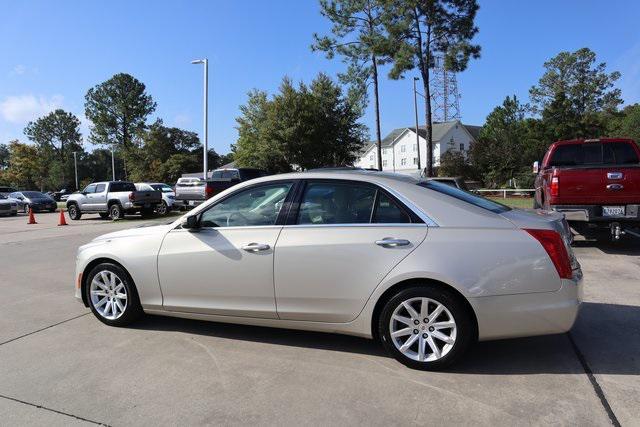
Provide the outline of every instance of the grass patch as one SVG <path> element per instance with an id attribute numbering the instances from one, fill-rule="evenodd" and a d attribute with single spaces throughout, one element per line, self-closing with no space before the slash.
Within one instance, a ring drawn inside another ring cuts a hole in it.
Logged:
<path id="1" fill-rule="evenodd" d="M 533 198 L 517 197 L 509 197 L 505 198 L 498 196 L 488 196 L 487 198 L 503 204 L 513 208 L 521 208 L 519 209 L 533 208 Z"/>

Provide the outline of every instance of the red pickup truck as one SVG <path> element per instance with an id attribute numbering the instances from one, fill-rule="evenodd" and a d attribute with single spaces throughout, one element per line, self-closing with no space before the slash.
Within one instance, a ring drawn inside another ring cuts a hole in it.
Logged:
<path id="1" fill-rule="evenodd" d="M 626 228 L 640 227 L 640 147 L 631 139 L 620 139 L 604 139 L 557 141 L 550 146 L 541 163 L 534 162 L 535 184 L 535 198 L 534 207 L 562 212 L 574 230 L 583 235 L 598 236 L 602 231 L 610 230 L 612 237 L 617 240 Z"/>

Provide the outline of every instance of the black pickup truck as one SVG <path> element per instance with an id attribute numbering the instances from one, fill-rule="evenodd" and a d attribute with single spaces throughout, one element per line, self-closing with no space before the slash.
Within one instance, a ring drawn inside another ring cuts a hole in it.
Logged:
<path id="1" fill-rule="evenodd" d="M 200 179 L 188 178 L 180 178 L 176 184 L 175 189 L 175 198 L 177 206 L 188 207 L 194 207 L 225 190 L 241 182 L 269 175 L 266 171 L 258 169 L 246 168 L 228 168 L 213 171 L 211 178 L 205 181 Z"/>

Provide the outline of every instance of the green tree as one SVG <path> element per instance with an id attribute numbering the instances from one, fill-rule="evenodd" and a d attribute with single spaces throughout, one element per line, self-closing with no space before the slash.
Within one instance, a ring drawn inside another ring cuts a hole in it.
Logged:
<path id="1" fill-rule="evenodd" d="M 467 67 L 469 60 L 480 56 L 480 46 L 471 42 L 478 30 L 474 22 L 478 7 L 477 0 L 386 0 L 385 22 L 392 41 L 388 46 L 392 46 L 390 53 L 393 65 L 389 75 L 393 79 L 402 78 L 406 72 L 416 69 L 420 72 L 425 96 L 425 116 L 427 127 L 427 176 L 433 176 L 433 149 L 432 116 L 430 81 L 430 71 L 436 64 L 437 57 L 443 58 L 445 69 L 454 72 L 464 71 Z M 422 162 L 418 156 L 419 168 Z"/>
<path id="2" fill-rule="evenodd" d="M 524 171 L 529 169 L 529 165 L 538 157 L 540 141 L 534 137 L 535 121 L 524 118 L 529 106 L 521 104 L 514 95 L 505 99 L 502 105 L 495 108 L 488 116 L 479 134 L 479 141 L 471 146 L 469 154 L 471 162 L 481 175 L 485 185 L 493 188 L 501 186 Z"/>
<path id="3" fill-rule="evenodd" d="M 287 172 L 295 168 L 306 169 L 326 166 L 351 165 L 356 158 L 355 154 L 362 147 L 366 132 L 366 128 L 358 122 L 362 112 L 346 99 L 340 87 L 324 74 L 319 74 L 309 87 L 302 83 L 296 89 L 288 78 L 284 78 L 278 93 L 269 100 L 265 92 L 255 91 L 249 93 L 248 103 L 240 107 L 242 115 L 236 119 L 238 123 L 239 139 L 232 149 L 235 163 L 239 166 L 262 168 L 274 172 Z"/>
<path id="4" fill-rule="evenodd" d="M 73 170 L 72 152 L 82 150 L 82 139 L 79 128 L 81 123 L 76 116 L 61 109 L 57 109 L 33 122 L 29 122 L 24 131 L 25 135 L 37 145 L 40 157 L 48 181 L 46 185 L 58 189 L 67 187 L 72 180 Z"/>
<path id="5" fill-rule="evenodd" d="M 616 137 L 622 137 L 631 138 L 640 144 L 640 104 L 634 104 L 624 108 L 619 114 L 617 114 L 608 121 L 608 127 L 607 132 L 609 136 Z"/>
<path id="6" fill-rule="evenodd" d="M 115 75 L 108 80 L 88 90 L 85 96 L 85 115 L 92 123 L 90 138 L 91 143 L 115 147 L 122 150 L 126 160 L 135 162 L 138 155 L 135 144 L 136 139 L 146 129 L 146 118 L 155 110 L 156 105 L 151 96 L 147 94 L 145 85 L 129 74 L 121 73 Z"/>
<path id="7" fill-rule="evenodd" d="M 340 55 L 348 66 L 346 73 L 339 74 L 340 81 L 351 85 L 350 96 L 353 102 L 360 102 L 364 108 L 367 103 L 367 87 L 370 80 L 373 84 L 373 93 L 377 148 L 378 169 L 382 171 L 382 141 L 380 125 L 379 82 L 379 66 L 385 63 L 384 52 L 389 50 L 388 41 L 383 23 L 384 19 L 384 9 L 382 0 L 320 0 L 321 13 L 332 22 L 331 36 L 322 36 L 314 34 L 315 42 L 311 49 L 325 51 L 328 58 L 332 59 L 336 54 Z"/>
<path id="8" fill-rule="evenodd" d="M 4 172 L 4 179 L 14 186 L 23 189 L 38 189 L 43 190 L 44 184 L 42 166 L 42 162 L 40 162 L 38 148 L 34 145 L 21 143 L 17 140 L 9 142 L 9 166 Z"/>
<path id="9" fill-rule="evenodd" d="M 596 54 L 588 48 L 583 48 L 573 52 L 563 51 L 548 61 L 544 63 L 545 72 L 537 84 L 530 89 L 530 97 L 534 111 L 540 112 L 552 104 L 561 94 L 566 100 L 568 105 L 577 115 L 581 116 L 587 113 L 594 113 L 602 111 L 615 111 L 622 102 L 620 89 L 614 87 L 615 83 L 620 77 L 620 73 L 616 71 L 610 73 L 606 73 L 606 62 L 596 63 Z"/>
<path id="10" fill-rule="evenodd" d="M 449 150 L 442 155 L 440 159 L 440 166 L 438 170 L 438 176 L 447 177 L 455 177 L 460 176 L 467 179 L 474 179 L 476 174 L 474 169 L 467 158 L 462 152 L 458 151 Z"/>
<path id="11" fill-rule="evenodd" d="M 0 170 L 6 169 L 9 165 L 9 160 L 10 156 L 9 147 L 5 144 L 0 144 Z"/>

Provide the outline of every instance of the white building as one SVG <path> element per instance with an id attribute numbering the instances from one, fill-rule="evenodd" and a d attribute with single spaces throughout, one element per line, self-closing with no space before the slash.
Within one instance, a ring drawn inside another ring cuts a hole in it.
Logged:
<path id="1" fill-rule="evenodd" d="M 382 160 L 383 170 L 400 173 L 413 174 L 418 174 L 418 163 L 417 147 L 419 144 L 420 154 L 420 162 L 423 170 L 426 166 L 427 153 L 426 144 L 426 129 L 421 125 L 418 129 L 418 144 L 416 140 L 415 127 L 406 127 L 395 129 L 382 140 Z M 433 123 L 433 147 L 434 167 L 440 166 L 440 156 L 449 150 L 460 151 L 466 154 L 471 144 L 476 141 L 480 126 L 465 125 L 457 120 L 456 121 L 437 123 Z M 376 142 L 372 140 L 362 151 L 359 159 L 353 164 L 357 167 L 376 169 L 378 164 Z"/>

